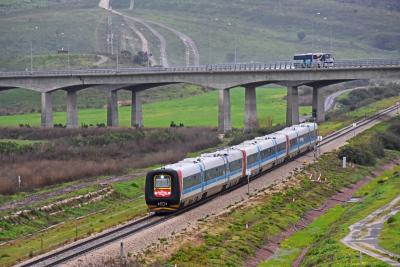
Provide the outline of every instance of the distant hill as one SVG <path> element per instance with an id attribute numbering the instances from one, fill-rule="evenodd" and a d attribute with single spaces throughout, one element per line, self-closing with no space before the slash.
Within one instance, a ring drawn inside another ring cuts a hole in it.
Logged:
<path id="1" fill-rule="evenodd" d="M 125 12 L 145 19 L 163 23 L 189 35 L 197 44 L 200 51 L 201 63 L 233 62 L 235 45 L 238 53 L 237 58 L 241 62 L 255 61 L 282 60 L 289 59 L 295 52 L 324 51 L 332 50 L 339 57 L 363 58 L 368 57 L 400 57 L 400 12 L 398 12 L 400 0 L 308 0 L 304 1 L 282 0 L 220 0 L 216 1 L 202 0 L 170 0 L 166 1 L 154 0 L 135 0 L 135 10 Z M 0 2 L 0 45 L 0 58 L 9 58 L 14 56 L 29 55 L 31 41 L 35 53 L 54 53 L 68 42 L 71 50 L 76 53 L 106 53 L 107 13 L 96 6 L 99 0 L 14 0 Z M 183 65 L 185 61 L 182 46 L 171 32 L 158 28 L 168 42 L 169 55 L 176 58 L 173 62 L 177 65 Z M 127 8 L 131 0 L 111 0 L 113 8 Z M 116 34 L 124 22 L 114 16 L 113 20 Z M 300 32 L 304 33 L 304 40 L 298 38 Z M 159 44 L 153 44 L 155 50 Z"/>
<path id="2" fill-rule="evenodd" d="M 126 10 L 131 0 L 111 0 L 113 8 L 146 21 L 158 22 L 186 34 L 192 38 L 199 50 L 201 64 L 234 62 L 236 53 L 237 62 L 265 62 L 275 60 L 290 60 L 295 53 L 317 51 L 331 51 L 337 59 L 350 58 L 400 58 L 400 0 L 306 0 L 302 1 L 284 0 L 135 0 L 135 10 Z M 6 0 L 0 2 L 0 71 L 29 69 L 31 46 L 34 57 L 34 69 L 66 69 L 65 57 L 60 59 L 54 57 L 59 49 L 68 47 L 74 58 L 74 67 L 89 67 L 101 55 L 110 56 L 110 60 L 98 68 L 116 68 L 115 57 L 108 54 L 106 45 L 108 17 L 112 18 L 112 28 L 115 35 L 120 37 L 121 47 L 128 39 L 136 42 L 134 47 L 127 48 L 132 55 L 140 50 L 139 37 L 133 34 L 127 22 L 119 16 L 113 15 L 98 7 L 99 0 Z M 2 114 L 21 112 L 18 99 L 26 99 L 29 103 L 24 104 L 24 113 L 39 109 L 39 95 L 21 90 L 7 92 L 0 92 L 0 101 L 3 106 Z M 170 65 L 185 65 L 185 48 L 177 36 L 167 29 L 151 24 L 166 39 Z M 80 102 L 81 107 L 103 106 L 104 96 L 94 90 L 83 90 L 86 99 L 94 99 L 94 102 Z M 156 58 L 160 45 L 151 33 L 142 25 L 133 23 L 149 41 L 150 48 Z M 63 93 L 57 93 L 55 108 L 62 110 L 66 108 Z M 178 86 L 174 89 L 175 95 L 182 96 L 189 90 Z M 168 90 L 156 91 L 159 99 L 168 98 Z M 121 93 L 121 99 L 129 99 L 129 95 Z"/>
<path id="3" fill-rule="evenodd" d="M 382 8 L 393 11 L 400 11 L 400 1 L 396 0 L 332 0 L 335 1 L 345 3 L 350 3 L 368 7 L 378 8 Z"/>

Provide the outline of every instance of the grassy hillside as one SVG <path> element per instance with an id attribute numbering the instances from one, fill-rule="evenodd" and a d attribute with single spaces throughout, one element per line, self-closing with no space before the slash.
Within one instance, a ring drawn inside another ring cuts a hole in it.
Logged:
<path id="1" fill-rule="evenodd" d="M 289 59 L 295 52 L 312 51 L 312 27 L 314 23 L 314 50 L 329 50 L 331 39 L 333 51 L 338 58 L 349 57 L 353 58 L 372 57 L 399 57 L 399 42 L 396 42 L 400 28 L 398 21 L 400 17 L 400 12 L 389 12 L 384 9 L 368 7 L 357 4 L 344 4 L 336 1 L 320 0 L 308 0 L 294 3 L 288 0 L 251 1 L 251 3 L 237 0 L 233 1 L 224 0 L 213 2 L 203 0 L 197 1 L 191 0 L 183 2 L 178 0 L 162 1 L 148 0 L 150 1 L 136 1 L 137 9 L 130 13 L 146 19 L 162 22 L 190 35 L 198 44 L 203 63 L 214 62 L 226 62 L 229 54 L 234 52 L 235 38 L 238 50 L 238 61 L 264 61 L 274 59 Z M 306 34 L 304 41 L 299 41 L 296 34 L 303 30 Z M 377 48 L 384 47 L 388 45 L 387 50 Z M 120 3 L 129 1 L 113 0 Z"/>
<path id="2" fill-rule="evenodd" d="M 218 114 L 218 91 L 213 91 L 199 96 L 177 99 L 143 105 L 144 126 L 149 127 L 169 127 L 171 121 L 182 122 L 186 126 L 209 126 L 213 127 L 217 126 Z M 279 88 L 257 88 L 258 117 L 264 124 L 268 117 L 272 119 L 274 124 L 284 122 L 286 114 L 286 102 L 284 99 L 287 90 Z M 231 91 L 232 117 L 233 126 L 238 128 L 243 126 L 244 111 L 244 90 L 239 88 Z M 25 123 L 36 126 L 40 125 L 40 113 L 33 113 L 31 114 L 4 116 L 0 116 L 0 126 L 17 126 L 21 123 Z M 91 124 L 106 123 L 106 108 L 101 109 L 88 109 L 80 110 L 79 115 L 80 123 Z M 131 107 L 120 107 L 120 122 L 122 126 L 129 126 Z M 65 124 L 66 120 L 66 116 L 65 112 L 54 112 L 54 122 Z M 303 107 L 299 110 L 301 114 L 310 113 L 310 107 Z"/>
<path id="3" fill-rule="evenodd" d="M 380 8 L 383 5 L 370 5 L 361 1 L 355 3 L 347 4 L 332 0 L 311 0 L 294 2 L 287 0 L 253 0 L 249 2 L 240 0 L 211 2 L 206 0 L 188 0 L 183 2 L 179 0 L 164 1 L 148 0 L 137 0 L 135 10 L 129 13 L 147 20 L 162 22 L 187 34 L 198 44 L 202 63 L 214 62 L 225 62 L 232 58 L 236 44 L 238 51 L 238 61 L 265 61 L 275 59 L 289 59 L 295 52 L 312 51 L 312 38 L 314 42 L 314 50 L 330 50 L 330 41 L 337 57 L 399 57 L 400 12 Z M 23 54 L 29 54 L 31 39 L 35 53 L 43 53 L 54 52 L 68 41 L 72 52 L 97 52 L 104 51 L 107 13 L 97 7 L 98 0 L 79 1 L 51 0 L 12 1 L 6 0 L 0 4 L 0 31 L 0 57 L 10 57 Z M 185 63 L 181 44 L 170 32 L 159 29 L 168 42 L 168 50 L 172 63 L 177 65 Z M 115 0 L 111 3 L 115 8 L 128 6 L 129 0 Z M 301 42 L 296 35 L 302 30 L 307 35 Z M 116 32 L 121 27 L 118 19 L 114 18 Z M 311 35 L 314 24 L 314 38 Z M 61 32 L 66 33 L 61 39 Z"/>
<path id="4" fill-rule="evenodd" d="M 0 93 L 0 115 L 6 115 L 39 112 L 41 107 L 40 93 L 29 90 L 21 89 L 12 89 L 14 90 L 2 91 Z M 147 90 L 142 93 L 143 102 L 146 103 L 157 102 L 162 100 L 177 99 L 202 94 L 208 90 L 198 86 L 186 84 L 188 85 L 170 85 Z M 99 90 L 91 88 L 78 92 L 78 108 L 103 108 L 107 102 L 107 93 L 103 90 Z M 66 111 L 66 92 L 62 91 L 57 91 L 53 93 L 53 109 L 56 111 Z M 131 93 L 123 90 L 118 92 L 118 99 L 122 101 L 131 99 Z"/>

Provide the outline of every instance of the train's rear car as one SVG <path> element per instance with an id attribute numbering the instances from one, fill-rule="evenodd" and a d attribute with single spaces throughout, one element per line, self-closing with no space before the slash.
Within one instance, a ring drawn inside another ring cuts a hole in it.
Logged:
<path id="1" fill-rule="evenodd" d="M 145 191 L 145 200 L 147 205 L 151 211 L 158 213 L 168 212 L 172 212 L 178 209 L 180 205 L 180 194 L 181 194 L 179 173 L 175 170 L 171 169 L 160 169 L 151 171 L 147 174 L 146 178 Z"/>

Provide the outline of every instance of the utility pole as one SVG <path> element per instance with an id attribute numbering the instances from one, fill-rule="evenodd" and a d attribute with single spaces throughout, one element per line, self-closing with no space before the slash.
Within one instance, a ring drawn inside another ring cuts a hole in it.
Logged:
<path id="1" fill-rule="evenodd" d="M 34 30 L 33 34 L 32 36 L 31 34 L 30 50 L 30 71 L 33 72 L 33 35 L 36 34 L 36 33 Z M 35 26 L 34 29 L 35 30 L 38 30 L 39 27 L 37 26 Z"/>
<path id="2" fill-rule="evenodd" d="M 129 10 L 133 10 L 134 8 L 134 0 L 131 0 L 130 3 L 130 5 Z"/>
<path id="3" fill-rule="evenodd" d="M 315 16 L 313 16 L 312 19 L 312 53 L 314 53 L 314 37 L 315 39 L 314 34 L 314 20 Z M 315 15 L 322 15 L 320 14 L 322 13 L 319 12 L 315 13 Z"/>

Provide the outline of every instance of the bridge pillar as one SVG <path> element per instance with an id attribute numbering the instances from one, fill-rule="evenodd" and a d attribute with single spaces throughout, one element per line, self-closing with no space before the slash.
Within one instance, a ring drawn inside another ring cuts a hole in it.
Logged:
<path id="1" fill-rule="evenodd" d="M 52 94 L 51 92 L 41 93 L 41 127 L 44 128 L 52 128 L 54 127 L 53 120 L 53 111 L 52 98 Z"/>
<path id="2" fill-rule="evenodd" d="M 322 91 L 320 87 L 313 87 L 313 95 L 312 102 L 313 116 L 316 116 L 316 122 L 321 122 L 325 121 L 325 114 L 324 99 L 322 93 Z"/>
<path id="3" fill-rule="evenodd" d="M 143 127 L 142 110 L 142 104 L 141 100 L 140 93 L 137 91 L 132 90 L 132 99 L 131 120 L 131 127 L 137 128 L 141 128 Z"/>
<path id="4" fill-rule="evenodd" d="M 244 124 L 245 126 L 245 130 L 250 130 L 258 128 L 257 114 L 256 101 L 256 87 L 254 86 L 247 86 L 245 89 L 245 119 Z"/>
<path id="5" fill-rule="evenodd" d="M 107 115 L 107 126 L 110 127 L 117 127 L 119 126 L 118 109 L 118 95 L 117 91 L 110 91 L 108 95 Z"/>
<path id="6" fill-rule="evenodd" d="M 230 89 L 219 90 L 219 113 L 218 130 L 220 133 L 224 133 L 228 132 L 232 130 L 231 119 L 230 95 Z"/>
<path id="7" fill-rule="evenodd" d="M 77 91 L 75 90 L 68 90 L 67 93 L 67 128 L 78 128 L 78 116 L 77 97 Z"/>
<path id="8" fill-rule="evenodd" d="M 298 87 L 294 86 L 290 86 L 289 88 L 288 86 L 287 101 L 287 108 L 286 121 L 286 125 L 289 126 L 296 124 L 299 124 L 299 110 L 298 91 Z"/>

